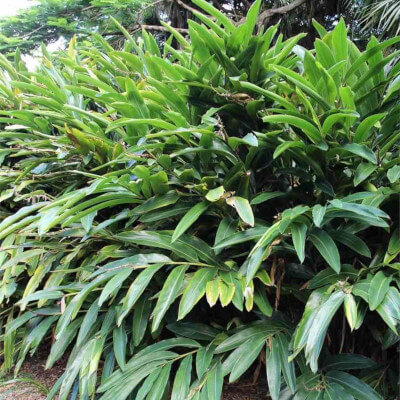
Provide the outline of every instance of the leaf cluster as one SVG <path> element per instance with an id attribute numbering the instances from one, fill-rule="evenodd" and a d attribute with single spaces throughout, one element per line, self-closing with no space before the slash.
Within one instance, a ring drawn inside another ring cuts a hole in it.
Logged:
<path id="1" fill-rule="evenodd" d="M 276 25 L 254 34 L 260 2 L 255 2 L 243 23 L 238 26 L 204 0 L 196 0 L 201 23 L 190 21 L 187 39 L 170 27 L 171 35 L 161 52 L 154 38 L 144 31 L 137 42 L 120 26 L 126 37 L 124 49 L 116 52 L 98 35 L 96 45 L 81 48 L 73 38 L 66 53 L 53 57 L 44 50 L 42 63 L 36 72 L 28 72 L 17 55 L 13 64 L 0 55 L 1 153 L 0 292 L 4 370 L 19 369 L 25 358 L 52 337 L 47 367 L 51 367 L 66 351 L 70 351 L 67 368 L 48 397 L 98 399 L 220 399 L 225 376 L 232 383 L 257 364 L 264 365 L 271 399 L 388 399 L 396 393 L 396 363 L 386 350 L 398 343 L 398 324 L 400 317 L 398 203 L 400 116 L 398 51 L 388 51 L 400 38 L 388 39 L 380 44 L 373 36 L 363 52 L 348 38 L 344 20 L 331 33 L 315 23 L 319 36 L 312 51 L 299 46 L 303 34 L 284 40 Z M 171 46 L 174 38 L 180 49 Z"/>

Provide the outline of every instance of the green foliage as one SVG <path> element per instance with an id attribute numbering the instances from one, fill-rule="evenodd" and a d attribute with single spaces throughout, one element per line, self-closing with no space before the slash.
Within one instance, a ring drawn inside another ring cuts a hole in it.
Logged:
<path id="1" fill-rule="evenodd" d="M 0 18 L 0 52 L 11 52 L 17 50 L 27 51 L 39 47 L 41 43 L 51 43 L 61 38 L 68 41 L 75 33 L 81 38 L 90 38 L 91 34 L 98 33 L 114 39 L 119 39 L 115 36 L 116 32 L 112 25 L 110 17 L 116 18 L 128 26 L 134 26 L 143 19 L 152 17 L 152 9 L 146 9 L 147 0 L 41 0 L 21 11 L 16 16 Z"/>
<path id="2" fill-rule="evenodd" d="M 257 363 L 265 363 L 268 387 L 272 399 L 388 399 L 397 392 L 396 365 L 387 350 L 397 343 L 400 314 L 398 239 L 399 93 L 394 89 L 400 70 L 395 53 L 386 50 L 400 40 L 396 37 L 380 44 L 374 39 L 363 53 L 348 38 L 343 20 L 329 34 L 322 31 L 311 52 L 298 45 L 304 34 L 283 41 L 276 25 L 253 36 L 258 1 L 238 28 L 217 10 L 196 0 L 214 19 L 203 17 L 204 24 L 189 21 L 189 41 L 171 29 L 181 48 L 175 49 L 170 38 L 161 53 L 153 37 L 144 31 L 140 43 L 128 35 L 123 51 L 115 51 L 100 39 L 96 47 L 79 48 L 73 39 L 66 53 L 54 59 L 45 52 L 38 72 L 27 72 L 17 55 L 14 64 L 1 57 L 1 220 L 0 225 L 3 370 L 20 367 L 25 357 L 54 337 L 46 367 L 50 367 L 69 349 L 68 367 L 47 399 L 60 392 L 60 400 L 66 400 L 72 390 L 84 399 L 164 399 L 171 391 L 173 399 L 220 399 L 224 378 L 233 383 Z"/>
<path id="3" fill-rule="evenodd" d="M 400 24 L 399 13 L 400 11 L 398 3 L 394 0 L 367 0 L 363 5 L 359 11 L 358 14 L 364 30 L 375 29 L 384 36 L 394 35 L 398 35 L 400 31 Z M 355 1 L 349 1 L 350 5 L 357 6 Z"/>

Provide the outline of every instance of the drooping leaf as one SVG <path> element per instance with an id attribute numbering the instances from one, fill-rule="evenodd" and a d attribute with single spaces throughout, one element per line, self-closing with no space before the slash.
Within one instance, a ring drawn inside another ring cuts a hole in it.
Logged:
<path id="1" fill-rule="evenodd" d="M 206 291 L 206 287 L 207 283 L 213 279 L 216 273 L 216 270 L 212 268 L 201 268 L 194 274 L 184 292 L 183 293 L 182 298 L 179 305 L 179 309 L 178 320 L 182 319 L 186 315 L 187 315 L 200 299 L 202 298 Z"/>
<path id="2" fill-rule="evenodd" d="M 213 399 L 211 398 L 219 399 L 221 398 L 223 386 L 223 381 L 222 366 L 220 362 L 217 362 L 216 366 L 214 367 L 208 375 L 206 385 L 207 392 L 208 398 Z"/>
<path id="3" fill-rule="evenodd" d="M 280 390 L 281 384 L 281 363 L 279 351 L 279 343 L 276 339 L 272 339 L 270 345 L 267 349 L 266 365 L 267 367 L 267 377 L 269 392 L 272 399 L 275 400 L 279 399 Z"/>
<path id="4" fill-rule="evenodd" d="M 174 242 L 199 218 L 201 214 L 205 212 L 208 207 L 208 202 L 201 202 L 190 209 L 182 218 L 179 222 L 174 231 L 171 241 Z"/>
<path id="5" fill-rule="evenodd" d="M 254 226 L 254 217 L 252 209 L 248 200 L 241 197 L 236 196 L 232 196 L 234 197 L 231 197 L 226 200 L 228 204 L 235 208 L 240 218 L 247 224 L 251 226 Z"/>
<path id="6" fill-rule="evenodd" d="M 314 245 L 318 250 L 322 256 L 333 270 L 339 273 L 341 268 L 340 263 L 340 258 L 338 250 L 336 245 L 332 239 L 329 234 L 322 230 L 313 230 L 309 236 L 309 238 Z"/>
<path id="7" fill-rule="evenodd" d="M 166 280 L 162 289 L 159 294 L 157 302 L 153 312 L 153 316 L 152 329 L 153 332 L 157 330 L 160 324 L 162 319 L 170 306 L 174 301 L 178 295 L 182 286 L 187 266 L 183 265 L 181 266 L 175 267 Z"/>
<path id="8" fill-rule="evenodd" d="M 327 378 L 329 382 L 336 383 L 343 387 L 356 398 L 363 400 L 382 400 L 382 397 L 373 389 L 368 385 L 361 380 L 345 372 L 339 371 L 331 371 L 327 373 Z"/>
<path id="9" fill-rule="evenodd" d="M 188 394 L 191 380 L 192 362 L 192 355 L 189 355 L 182 360 L 175 376 L 174 384 L 172 389 L 171 400 L 178 400 L 186 398 Z"/>
<path id="10" fill-rule="evenodd" d="M 380 271 L 376 274 L 375 274 L 371 281 L 369 289 L 369 307 L 371 311 L 375 310 L 382 302 L 388 292 L 391 280 L 390 277 L 386 277 L 382 271 Z"/>

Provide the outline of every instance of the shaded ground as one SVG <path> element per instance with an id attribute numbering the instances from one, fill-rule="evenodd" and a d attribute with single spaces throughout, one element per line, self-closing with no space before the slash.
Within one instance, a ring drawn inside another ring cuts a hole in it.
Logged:
<path id="1" fill-rule="evenodd" d="M 66 359 L 62 359 L 50 370 L 44 370 L 46 355 L 43 353 L 30 359 L 25 362 L 18 377 L 21 381 L 5 384 L 8 380 L 12 380 L 13 376 L 0 378 L 0 400 L 46 400 L 45 390 L 50 390 L 64 370 Z M 254 385 L 245 381 L 230 385 L 224 389 L 223 400 L 269 400 L 262 387 L 265 385 Z"/>
<path id="2" fill-rule="evenodd" d="M 223 396 L 223 400 L 267 400 L 271 399 L 266 394 L 265 390 L 257 385 L 253 385 L 239 382 L 238 384 L 233 385 L 229 385 L 224 391 Z"/>
<path id="3" fill-rule="evenodd" d="M 19 374 L 16 382 L 13 381 L 13 376 L 9 376 L 0 378 L 0 400 L 45 400 L 46 398 L 45 392 L 51 389 L 56 382 L 59 376 L 63 373 L 66 359 L 62 359 L 50 370 L 45 370 L 46 355 L 43 353 L 27 360 L 23 365 Z M 9 382 L 10 381 L 14 383 L 4 385 L 4 382 Z"/>

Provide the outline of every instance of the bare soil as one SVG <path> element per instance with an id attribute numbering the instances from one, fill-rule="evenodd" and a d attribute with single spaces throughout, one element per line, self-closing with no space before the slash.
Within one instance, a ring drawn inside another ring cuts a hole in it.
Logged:
<path id="1" fill-rule="evenodd" d="M 41 352 L 37 355 L 25 361 L 15 382 L 13 376 L 5 376 L 0 378 L 0 400 L 45 400 L 46 398 L 45 389 L 50 390 L 64 370 L 67 359 L 66 356 L 57 362 L 51 370 L 45 370 L 46 356 L 46 352 Z M 29 382 L 33 379 L 34 383 Z"/>
<path id="2" fill-rule="evenodd" d="M 268 397 L 263 387 L 244 382 L 238 382 L 240 383 L 230 385 L 225 388 L 223 394 L 223 400 L 270 400 L 270 397 Z"/>

